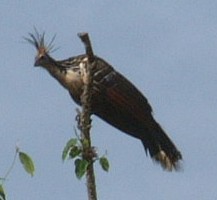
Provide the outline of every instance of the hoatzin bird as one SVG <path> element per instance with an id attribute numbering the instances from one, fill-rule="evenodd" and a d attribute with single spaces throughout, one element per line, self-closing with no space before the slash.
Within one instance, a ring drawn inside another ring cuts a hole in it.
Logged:
<path id="1" fill-rule="evenodd" d="M 143 95 L 134 85 L 104 60 L 96 56 L 95 57 L 95 67 L 91 69 L 93 76 L 92 96 L 91 107 L 91 113 L 96 115 L 111 125 L 124 132 L 142 141 L 146 154 L 149 152 L 150 156 L 156 161 L 165 169 L 169 171 L 175 170 L 179 168 L 179 160 L 183 159 L 180 152 L 158 123 L 154 120 L 152 113 L 152 109 L 146 98 Z M 82 93 L 83 83 L 81 76 L 81 68 L 88 63 L 88 55 L 80 55 L 63 60 L 55 60 L 50 54 L 53 47 L 52 43 L 53 39 L 47 46 L 45 43 L 44 34 L 39 34 L 36 30 L 36 34 L 29 34 L 29 38 L 24 38 L 33 45 L 37 51 L 34 66 L 40 66 L 48 71 L 62 86 L 68 90 L 73 100 L 78 104 L 80 104 L 80 97 Z"/>

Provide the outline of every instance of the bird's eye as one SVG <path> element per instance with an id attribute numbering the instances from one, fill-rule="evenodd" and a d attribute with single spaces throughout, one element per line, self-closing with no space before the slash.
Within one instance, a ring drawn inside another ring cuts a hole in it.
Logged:
<path id="1" fill-rule="evenodd" d="M 38 66 L 43 66 L 43 64 L 47 62 L 46 59 L 46 55 L 42 54 L 40 54 L 36 56 L 35 60 L 35 64 L 33 65 Z"/>
<path id="2" fill-rule="evenodd" d="M 40 58 L 42 60 L 46 59 L 45 58 L 45 55 L 40 55 L 39 59 Z"/>

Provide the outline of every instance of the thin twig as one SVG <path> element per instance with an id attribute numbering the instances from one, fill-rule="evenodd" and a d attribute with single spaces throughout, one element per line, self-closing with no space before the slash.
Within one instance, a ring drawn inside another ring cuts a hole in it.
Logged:
<path id="1" fill-rule="evenodd" d="M 8 177 L 15 165 L 15 160 L 16 162 L 17 155 L 19 151 L 19 150 L 17 147 L 16 149 L 13 160 L 9 168 L 2 179 L 3 181 L 4 182 Z"/>
<path id="2" fill-rule="evenodd" d="M 87 169 L 86 176 L 88 195 L 88 199 L 91 200 L 97 200 L 97 196 L 95 178 L 94 169 L 93 162 L 94 164 L 94 159 L 96 155 L 92 146 L 91 145 L 91 139 L 90 135 L 91 121 L 90 117 L 91 113 L 91 96 L 92 90 L 91 92 L 92 84 L 92 78 L 91 69 L 95 63 L 95 59 L 92 48 L 88 33 L 79 33 L 78 35 L 84 44 L 85 46 L 86 53 L 88 57 L 88 61 L 86 67 L 85 65 L 83 74 L 84 84 L 83 93 L 81 96 L 82 111 L 80 116 L 82 133 L 82 140 L 85 141 L 83 145 L 83 158 L 87 160 L 89 164 Z"/>

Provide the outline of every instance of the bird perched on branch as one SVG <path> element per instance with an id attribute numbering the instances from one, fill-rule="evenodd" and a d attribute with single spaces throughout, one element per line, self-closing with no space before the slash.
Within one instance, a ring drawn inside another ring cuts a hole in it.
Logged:
<path id="1" fill-rule="evenodd" d="M 179 168 L 179 161 L 183 157 L 174 144 L 161 127 L 154 119 L 152 113 L 152 109 L 146 98 L 143 95 L 134 85 L 105 61 L 95 55 L 95 64 L 92 68 L 93 79 L 91 108 L 91 113 L 96 115 L 111 125 L 124 132 L 142 141 L 146 154 L 149 152 L 150 156 L 156 161 L 165 169 L 169 171 L 175 170 Z M 84 84 L 81 75 L 83 66 L 87 64 L 88 60 L 88 55 L 80 55 L 63 60 L 55 60 L 50 54 L 53 48 L 52 44 L 54 39 L 46 46 L 45 41 L 44 34 L 40 34 L 36 31 L 35 35 L 30 33 L 28 38 L 24 38 L 35 47 L 37 51 L 34 66 L 40 66 L 47 70 L 62 86 L 68 90 L 72 98 L 77 104 L 81 104 L 80 98 L 83 91 L 83 86 Z"/>

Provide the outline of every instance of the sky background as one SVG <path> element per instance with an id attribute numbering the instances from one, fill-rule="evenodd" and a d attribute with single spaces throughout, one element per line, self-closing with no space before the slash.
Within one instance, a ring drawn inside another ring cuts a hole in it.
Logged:
<path id="1" fill-rule="evenodd" d="M 62 150 L 66 143 L 74 134 L 73 128 L 76 124 L 74 119 L 76 114 L 75 109 L 77 107 L 68 94 L 45 70 L 33 67 L 36 50 L 21 38 L 34 30 L 34 25 L 40 32 L 45 31 L 48 42 L 56 34 L 55 44 L 60 49 L 52 54 L 55 59 L 62 59 L 84 53 L 84 47 L 77 35 L 78 32 L 89 32 L 95 53 L 106 60 L 136 85 L 148 99 L 153 108 L 155 117 L 176 144 L 183 154 L 183 172 L 173 173 L 164 172 L 159 165 L 154 164 L 150 158 L 146 157 L 142 144 L 137 140 L 124 134 L 94 116 L 92 132 L 93 143 L 101 155 L 107 152 L 111 167 L 109 173 L 104 172 L 96 165 L 96 177 L 99 200 L 129 200 L 133 199 L 140 200 L 148 199 L 157 200 L 182 199 L 201 200 L 212 200 L 217 199 L 217 110 L 217 1 L 205 0 L 169 0 L 159 1 L 137 0 L 132 1 L 120 0 L 87 0 L 73 1 L 41 0 L 35 1 L 1 0 L 0 9 L 0 74 L 0 176 L 4 175 L 11 163 L 13 158 L 16 144 L 33 158 L 36 166 L 36 175 L 32 178 L 23 171 L 21 164 L 17 162 L 13 171 L 5 184 L 8 199 L 23 200 L 27 199 L 36 200 L 72 199 L 81 200 L 87 199 L 85 180 L 77 181 L 74 172 L 74 165 L 72 161 L 63 163 L 61 159 Z"/>

